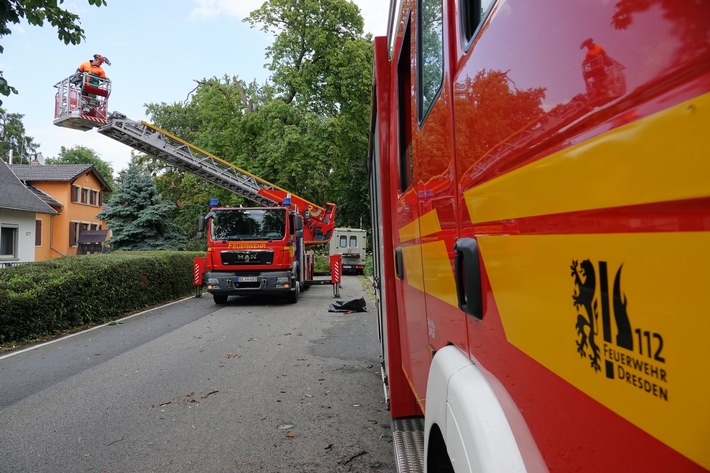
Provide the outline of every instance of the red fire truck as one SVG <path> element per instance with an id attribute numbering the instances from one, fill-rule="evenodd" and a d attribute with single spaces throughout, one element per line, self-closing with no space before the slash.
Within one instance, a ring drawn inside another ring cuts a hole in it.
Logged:
<path id="1" fill-rule="evenodd" d="M 258 207 L 222 208 L 215 202 L 201 222 L 201 231 L 207 235 L 208 250 L 206 256 L 195 258 L 193 276 L 196 296 L 201 296 L 204 288 L 213 295 L 216 304 L 225 304 L 230 295 L 283 295 L 291 302 L 297 302 L 300 292 L 314 285 L 332 285 L 334 297 L 338 297 L 342 273 L 342 259 L 340 255 L 330 256 L 330 278 L 314 278 L 314 253 L 305 249 L 330 242 L 335 224 L 336 204 L 328 203 L 323 207 L 308 201 L 252 174 L 144 121 L 136 122 L 117 112 L 108 114 L 107 102 L 112 83 L 107 79 L 96 80 L 96 85 L 72 75 L 56 84 L 54 125 L 85 131 L 96 128 L 100 133 L 165 162 L 175 168 L 194 174 L 210 183 L 227 189 L 255 203 Z"/>
<path id="2" fill-rule="evenodd" d="M 395 428 L 394 437 L 399 471 L 513 472 L 517 471 L 598 472 L 689 472 L 710 470 L 710 352 L 707 298 L 710 276 L 710 6 L 708 1 L 430 0 L 392 0 L 387 37 L 376 37 L 369 163 L 373 214 L 374 279 L 383 348 L 383 382 Z"/>

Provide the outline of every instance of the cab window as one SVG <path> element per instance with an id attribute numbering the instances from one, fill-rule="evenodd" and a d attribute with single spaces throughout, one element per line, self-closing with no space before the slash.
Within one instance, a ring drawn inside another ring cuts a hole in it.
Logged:
<path id="1" fill-rule="evenodd" d="M 418 111 L 420 124 L 424 121 L 441 89 L 443 78 L 443 9 L 441 0 L 421 0 L 419 11 L 419 17 L 418 40 L 419 44 L 417 61 L 419 85 L 418 89 L 419 101 Z"/>

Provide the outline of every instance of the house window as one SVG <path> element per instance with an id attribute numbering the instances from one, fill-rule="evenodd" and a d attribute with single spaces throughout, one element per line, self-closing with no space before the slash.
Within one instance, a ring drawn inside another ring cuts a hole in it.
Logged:
<path id="1" fill-rule="evenodd" d="M 41 246 L 42 244 L 42 220 L 37 219 L 39 220 L 36 220 L 35 233 L 35 246 Z"/>
<path id="2" fill-rule="evenodd" d="M 81 190 L 81 203 L 86 204 L 87 204 L 89 200 L 88 197 L 89 193 L 89 189 L 83 188 Z"/>
<path id="3" fill-rule="evenodd" d="M 89 204 L 95 206 L 97 205 L 98 197 L 98 192 L 94 190 L 90 190 L 89 197 Z"/>
<path id="4" fill-rule="evenodd" d="M 78 203 L 79 201 L 80 187 L 75 185 L 72 185 L 71 194 L 71 202 L 74 203 Z"/>
<path id="5" fill-rule="evenodd" d="M 17 258 L 18 236 L 18 226 L 2 225 L 0 228 L 0 258 L 8 259 L 11 258 Z"/>

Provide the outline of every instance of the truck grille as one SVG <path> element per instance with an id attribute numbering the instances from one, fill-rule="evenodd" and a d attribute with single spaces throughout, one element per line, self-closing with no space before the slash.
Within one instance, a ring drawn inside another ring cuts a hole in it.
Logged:
<path id="1" fill-rule="evenodd" d="M 222 251 L 221 254 L 222 265 L 269 265 L 273 263 L 273 256 L 274 252 L 271 250 L 251 250 L 247 251 L 237 250 L 232 251 Z"/>

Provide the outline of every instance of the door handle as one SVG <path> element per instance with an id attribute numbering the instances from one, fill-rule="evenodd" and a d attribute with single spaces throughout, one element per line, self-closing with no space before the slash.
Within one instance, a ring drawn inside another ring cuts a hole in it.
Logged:
<path id="1" fill-rule="evenodd" d="M 398 246 L 395 250 L 395 269 L 396 275 L 398 279 L 402 280 L 404 279 L 403 256 L 402 248 Z"/>
<path id="2" fill-rule="evenodd" d="M 476 240 L 472 238 L 461 238 L 454 244 L 455 260 L 454 258 L 456 291 L 457 295 L 458 307 L 464 312 L 478 319 L 483 319 L 483 296 L 480 265 L 480 259 L 478 245 Z"/>

